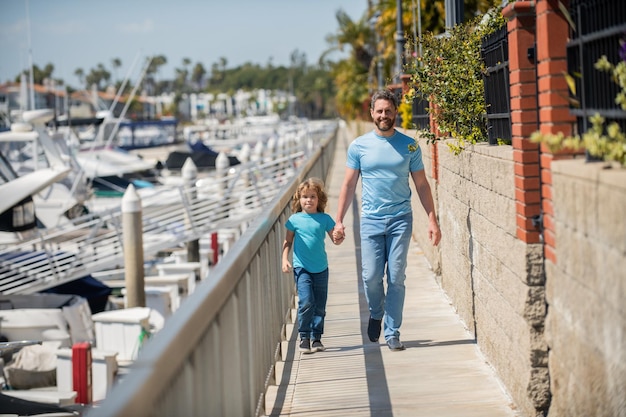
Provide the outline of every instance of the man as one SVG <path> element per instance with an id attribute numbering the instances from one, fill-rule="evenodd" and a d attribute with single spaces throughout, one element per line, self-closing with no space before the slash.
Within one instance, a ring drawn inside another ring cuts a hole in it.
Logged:
<path id="1" fill-rule="evenodd" d="M 441 235 L 435 211 L 430 187 L 426 178 L 420 149 L 412 138 L 395 130 L 398 103 L 394 94 L 386 89 L 374 93 L 371 101 L 370 112 L 375 126 L 374 130 L 355 139 L 348 147 L 345 177 L 341 187 L 334 231 L 340 243 L 345 236 L 344 216 L 354 196 L 358 178 L 362 177 L 361 239 L 362 277 L 370 314 L 368 325 L 368 337 L 373 342 L 377 342 L 381 333 L 381 327 L 384 319 L 384 338 L 389 348 L 394 351 L 404 350 L 405 346 L 399 341 L 405 295 L 405 275 L 408 252 L 412 231 L 411 191 L 408 178 L 412 177 L 422 205 L 429 217 L 428 234 L 432 245 L 438 245 Z M 387 276 L 387 295 L 384 289 L 383 278 L 386 269 Z"/>

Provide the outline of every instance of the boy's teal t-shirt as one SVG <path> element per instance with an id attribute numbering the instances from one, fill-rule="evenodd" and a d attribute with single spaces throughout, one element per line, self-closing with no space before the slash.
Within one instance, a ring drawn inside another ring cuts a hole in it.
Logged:
<path id="1" fill-rule="evenodd" d="M 312 273 L 318 273 L 323 271 L 328 268 L 328 261 L 325 249 L 325 240 L 327 233 L 334 228 L 335 222 L 329 214 L 325 213 L 318 213 L 308 214 L 304 212 L 299 212 L 291 215 L 285 224 L 287 229 L 294 232 L 293 255 L 293 268 L 300 267 Z"/>

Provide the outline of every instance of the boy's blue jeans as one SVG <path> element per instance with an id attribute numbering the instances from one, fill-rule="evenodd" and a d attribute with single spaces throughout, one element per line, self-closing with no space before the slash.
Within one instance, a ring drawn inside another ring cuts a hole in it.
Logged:
<path id="1" fill-rule="evenodd" d="M 399 337 L 402 322 L 405 293 L 405 284 L 407 259 L 412 230 L 412 213 L 388 219 L 375 219 L 361 218 L 361 242 L 362 276 L 365 293 L 369 308 L 370 316 L 375 319 L 384 319 L 384 336 L 386 341 L 392 337 Z M 387 279 L 387 292 L 386 295 L 383 280 L 386 267 Z"/>
<path id="2" fill-rule="evenodd" d="M 314 340 L 320 340 L 323 333 L 326 303 L 327 304 L 329 271 L 328 269 L 318 273 L 311 273 L 300 267 L 294 268 L 294 275 L 299 299 L 298 304 L 298 315 L 299 332 L 300 338 L 308 338 Z"/>

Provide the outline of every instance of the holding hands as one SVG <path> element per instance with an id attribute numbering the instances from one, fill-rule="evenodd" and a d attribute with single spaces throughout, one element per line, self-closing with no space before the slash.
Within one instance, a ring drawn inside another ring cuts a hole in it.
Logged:
<path id="1" fill-rule="evenodd" d="M 344 241 L 345 237 L 345 228 L 342 223 L 337 223 L 334 228 L 332 232 L 332 240 L 335 245 L 339 245 L 340 244 Z"/>

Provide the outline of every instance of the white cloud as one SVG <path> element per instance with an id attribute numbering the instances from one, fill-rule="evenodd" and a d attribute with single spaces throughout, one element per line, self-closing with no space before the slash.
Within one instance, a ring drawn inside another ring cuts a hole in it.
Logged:
<path id="1" fill-rule="evenodd" d="M 44 33 L 48 33 L 54 35 L 59 35 L 64 36 L 71 35 L 75 35 L 88 33 L 88 29 L 87 24 L 81 21 L 71 20 L 70 21 L 58 22 L 47 22 L 41 25 L 41 31 Z"/>
<path id="2" fill-rule="evenodd" d="M 155 24 L 153 20 L 148 18 L 141 22 L 136 22 L 124 24 L 119 24 L 115 26 L 117 30 L 122 33 L 134 33 L 132 34 L 150 33 L 154 31 Z"/>
<path id="3" fill-rule="evenodd" d="M 25 20 L 20 20 L 13 23 L 5 24 L 0 25 L 0 42 L 4 43 L 9 44 L 20 38 L 25 38 L 26 36 L 27 25 Z"/>

